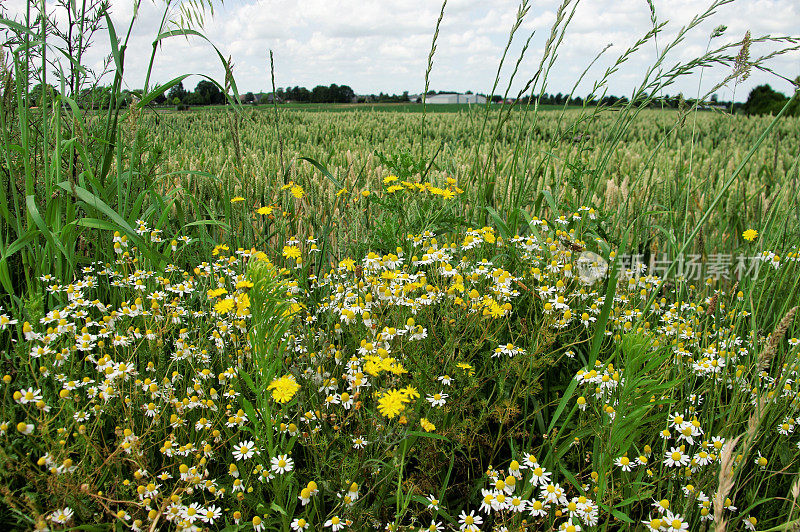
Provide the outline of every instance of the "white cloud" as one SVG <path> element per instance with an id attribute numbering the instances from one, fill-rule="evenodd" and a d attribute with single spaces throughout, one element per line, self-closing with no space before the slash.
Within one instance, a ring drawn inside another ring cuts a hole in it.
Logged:
<path id="1" fill-rule="evenodd" d="M 215 9 L 214 18 L 207 17 L 204 32 L 225 57 L 232 56 L 239 89 L 256 91 L 269 89 L 269 49 L 275 52 L 276 82 L 279 86 L 330 84 L 349 84 L 357 93 L 421 91 L 432 35 L 441 4 L 431 0 L 230 0 Z M 497 0 L 488 4 L 480 0 L 449 0 L 442 23 L 431 80 L 433 89 L 489 91 L 519 5 L 514 0 Z M 568 92 L 580 74 L 607 43 L 615 44 L 589 73 L 579 90 L 585 93 L 615 59 L 651 28 L 650 11 L 645 1 L 582 0 L 566 33 L 548 81 L 548 92 Z M 693 31 L 671 52 L 665 64 L 669 66 L 704 53 L 711 30 L 722 23 L 729 27 L 723 40 L 737 41 L 748 28 L 753 36 L 797 34 L 800 7 L 795 0 L 740 0 L 720 8 L 716 14 Z M 204 73 L 221 80 L 224 70 L 211 46 L 199 38 L 174 38 L 164 41 L 158 50 L 151 80 L 162 82 L 184 73 Z M 531 2 L 531 8 L 509 52 L 503 72 L 508 77 L 528 34 L 536 31 L 512 92 L 517 90 L 535 72 L 559 4 L 555 0 Z M 142 86 L 152 47 L 164 9 L 163 1 L 142 0 L 126 54 L 126 84 L 131 88 Z M 659 51 L 673 39 L 680 28 L 706 6 L 694 0 L 655 0 L 658 19 L 670 22 L 658 38 Z M 609 83 L 609 93 L 630 94 L 656 56 L 656 44 L 651 40 L 623 65 Z M 132 0 L 112 0 L 112 19 L 121 37 L 134 10 Z M 800 53 L 794 52 L 774 59 L 769 66 L 790 78 L 800 75 Z M 741 98 L 754 85 L 769 81 L 777 90 L 789 91 L 789 83 L 763 73 L 756 73 L 736 92 Z M 109 51 L 107 34 L 99 34 L 86 61 L 98 69 Z M 696 94 L 698 76 L 677 82 L 668 92 Z M 703 83 L 706 88 L 726 75 L 724 68 L 705 69 Z M 6 0 L 5 10 L 18 18 L 25 10 L 24 0 Z M 52 1 L 47 9 L 57 17 L 61 16 Z M 753 56 L 770 48 L 753 45 Z M 191 78 L 185 85 L 191 89 L 200 78 Z"/>

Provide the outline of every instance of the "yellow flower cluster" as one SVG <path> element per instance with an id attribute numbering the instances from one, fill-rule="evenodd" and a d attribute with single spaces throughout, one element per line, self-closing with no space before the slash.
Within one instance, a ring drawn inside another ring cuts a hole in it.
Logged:
<path id="1" fill-rule="evenodd" d="M 185 271 L 171 265 L 163 275 L 140 270 L 121 257 L 118 271 L 101 266 L 70 286 L 50 285 L 52 295 L 69 294 L 70 304 L 20 328 L 35 366 L 19 368 L 19 386 L 6 395 L 7 419 L 0 420 L 0 439 L 23 438 L 33 433 L 45 444 L 36 463 L 56 475 L 78 472 L 99 489 L 107 489 L 87 461 L 73 463 L 75 449 L 96 448 L 97 427 L 118 425 L 115 453 L 132 466 L 122 485 L 135 487 L 117 507 L 135 527 L 211 525 L 223 519 L 279 529 L 275 515 L 253 515 L 253 500 L 273 497 L 274 475 L 295 474 L 286 495 L 297 504 L 292 528 L 299 530 L 313 512 L 337 524 L 330 512 L 357 512 L 364 478 L 346 478 L 340 498 L 330 492 L 308 506 L 319 490 L 312 477 L 325 489 L 341 480 L 330 477 L 385 456 L 409 429 L 449 438 L 483 437 L 486 429 L 460 417 L 480 386 L 499 375 L 510 390 L 520 368 L 544 362 L 578 368 L 605 304 L 602 283 L 589 284 L 576 276 L 581 231 L 552 228 L 542 220 L 536 233 L 502 239 L 488 226 L 453 235 L 411 234 L 392 251 L 344 259 L 316 277 L 301 269 L 277 269 L 263 252 L 239 250 L 227 257 L 225 245 L 214 247 L 215 260 Z M 659 297 L 648 311 L 644 303 L 664 286 L 658 277 L 623 268 L 605 329 L 609 344 L 621 344 L 623 352 L 662 348 L 667 355 L 657 371 L 666 367 L 712 386 L 729 383 L 755 403 L 763 393 L 787 414 L 769 426 L 783 446 L 795 432 L 800 404 L 796 362 L 781 369 L 788 377 L 773 382 L 747 373 L 756 351 L 748 339 L 734 336 L 744 293 L 719 298 L 715 312 L 721 313 L 711 342 L 705 331 L 708 304 L 692 285 L 688 304 Z M 536 526 L 554 528 L 553 514 L 591 528 L 600 518 L 589 487 L 599 478 L 587 468 L 574 474 L 588 485 L 582 490 L 562 482 L 527 452 L 510 463 L 507 473 L 486 473 L 491 487 L 483 492 L 483 509 L 507 518 L 526 508 Z M 629 457 L 621 452 L 610 475 L 626 475 L 651 463 L 682 476 L 717 466 L 725 440 L 713 433 L 701 406 L 703 395 L 681 400 L 682 386 L 650 401 L 683 400 L 666 414 L 663 431 L 638 438 L 645 445 Z M 280 407 L 266 423 L 276 434 L 275 445 L 258 433 L 257 403 L 244 381 L 255 380 L 249 307 L 256 309 L 261 281 L 267 274 L 284 288 L 289 309 L 268 319 L 291 324 L 275 378 L 262 382 Z M 597 362 L 576 374 L 583 393 L 576 401 L 583 422 L 602 425 L 628 416 L 627 405 L 618 401 L 626 385 L 625 368 Z M 303 241 L 292 237 L 281 250 L 285 258 L 313 264 L 316 248 L 313 237 Z M 92 301 L 102 282 L 129 298 L 117 310 Z M 499 416 L 519 416 L 517 399 L 500 397 L 485 410 Z M 589 439 L 567 432 L 551 444 L 583 446 Z M 713 493 L 715 474 L 694 478 L 698 490 Z M 761 469 L 777 460 L 764 448 L 764 455 L 747 459 Z M 658 488 L 664 497 L 680 489 L 673 476 Z M 332 456 L 345 456 L 345 467 L 325 468 Z M 564 349 L 538 344 L 535 338 L 563 341 Z M 60 427 L 77 425 L 68 445 Z M 15 324 L 0 311 L 0 331 Z M 50 521 L 65 521 L 66 510 L 57 510 Z M 325 500 L 340 500 L 343 506 L 324 508 Z M 789 339 L 794 361 L 800 340 Z M 512 252 L 519 259 L 512 265 L 502 257 Z M 478 522 L 470 515 L 461 516 L 462 523 Z M 319 441 L 337 454 L 324 454 Z M 533 492 L 518 489 L 535 483 Z"/>
<path id="2" fill-rule="evenodd" d="M 395 375 L 400 375 L 408 372 L 403 366 L 392 357 L 387 357 L 383 358 L 379 356 L 366 356 L 364 359 L 364 371 L 373 376 L 378 376 L 383 371 L 391 373 Z"/>
<path id="3" fill-rule="evenodd" d="M 281 190 L 289 190 L 293 197 L 297 199 L 301 199 L 305 194 L 303 187 L 297 184 L 292 181 L 287 184 L 282 186 Z"/>
<path id="4" fill-rule="evenodd" d="M 453 199 L 456 195 L 464 192 L 464 190 L 457 187 L 455 179 L 451 178 L 447 178 L 448 186 L 444 188 L 439 187 L 429 182 L 420 183 L 416 183 L 404 180 L 398 182 L 399 178 L 393 174 L 383 179 L 384 185 L 388 185 L 385 191 L 389 194 L 404 191 L 415 191 L 419 193 L 426 193 L 437 196 L 440 196 L 446 199 Z"/>

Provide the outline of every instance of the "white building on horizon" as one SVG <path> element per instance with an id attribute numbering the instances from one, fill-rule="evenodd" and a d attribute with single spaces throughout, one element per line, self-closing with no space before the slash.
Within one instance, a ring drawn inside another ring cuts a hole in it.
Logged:
<path id="1" fill-rule="evenodd" d="M 484 104 L 488 101 L 485 96 L 473 94 L 447 93 L 433 95 L 426 98 L 426 104 Z"/>

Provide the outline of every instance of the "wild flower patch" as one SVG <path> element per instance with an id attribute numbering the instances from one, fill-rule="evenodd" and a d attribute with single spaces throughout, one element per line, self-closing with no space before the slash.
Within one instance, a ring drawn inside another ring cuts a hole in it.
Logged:
<path id="1" fill-rule="evenodd" d="M 26 527 L 59 529 L 81 524 L 117 522 L 130 529 L 332 529 L 476 530 L 638 528 L 663 531 L 692 529 L 723 517 L 736 527 L 753 529 L 797 470 L 798 340 L 789 335 L 793 312 L 767 336 L 750 335 L 745 293 L 686 284 L 671 288 L 642 269 L 581 274 L 583 257 L 613 258 L 607 243 L 592 237 L 592 209 L 586 208 L 561 221 L 532 220 L 529 233 L 504 239 L 488 226 L 447 234 L 410 234 L 398 240 L 396 252 L 341 259 L 317 277 L 302 268 L 318 254 L 314 239 L 292 238 L 275 254 L 216 246 L 212 259 L 186 271 L 172 265 L 160 273 L 141 268 L 142 260 L 121 236 L 117 262 L 90 266 L 71 284 L 52 281 L 47 291 L 58 304 L 42 315 L 0 316 L 0 330 L 14 338 L 2 386 L 2 452 L 4 496 Z M 776 266 L 797 274 L 796 253 Z"/>

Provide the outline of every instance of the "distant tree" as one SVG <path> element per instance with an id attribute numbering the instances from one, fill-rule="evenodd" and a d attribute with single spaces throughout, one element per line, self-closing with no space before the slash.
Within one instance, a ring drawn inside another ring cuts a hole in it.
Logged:
<path id="1" fill-rule="evenodd" d="M 668 94 L 665 95 L 659 99 L 659 103 L 665 108 L 672 108 L 676 106 L 676 100 Z"/>
<path id="2" fill-rule="evenodd" d="M 187 97 L 188 93 L 183 86 L 182 80 L 181 82 L 171 88 L 167 96 L 168 100 L 173 101 L 178 98 L 181 102 Z"/>
<path id="3" fill-rule="evenodd" d="M 46 85 L 46 89 L 43 89 L 43 84 L 38 84 L 29 92 L 30 104 L 32 106 L 42 106 L 46 96 L 48 107 L 52 105 L 56 95 L 58 94 L 54 86 L 49 84 Z"/>
<path id="4" fill-rule="evenodd" d="M 204 98 L 202 93 L 195 92 L 191 92 L 182 100 L 184 104 L 196 106 L 205 105 L 209 102 Z"/>
<path id="5" fill-rule="evenodd" d="M 382 92 L 376 97 L 373 95 L 372 99 L 380 103 L 396 103 L 409 102 L 410 100 L 409 96 L 407 91 L 400 95 L 384 93 Z M 417 98 L 417 103 L 421 102 L 421 98 Z"/>
<path id="6" fill-rule="evenodd" d="M 330 101 L 330 91 L 329 87 L 318 85 L 311 90 L 311 97 L 310 101 L 314 103 L 324 103 Z"/>
<path id="7" fill-rule="evenodd" d="M 106 86 L 93 86 L 95 87 L 85 88 L 80 91 L 77 102 L 80 107 L 84 109 L 107 109 L 110 101 L 110 88 Z"/>
<path id="8" fill-rule="evenodd" d="M 339 86 L 335 84 L 331 84 L 328 88 L 327 100 L 324 101 L 335 103 L 351 103 L 355 95 L 355 94 L 350 87 L 345 85 Z"/>
<path id="9" fill-rule="evenodd" d="M 338 86 L 338 88 L 336 101 L 342 103 L 349 103 L 353 101 L 356 96 L 353 90 L 349 86 L 345 85 Z M 334 85 L 330 86 L 333 87 Z"/>
<path id="10" fill-rule="evenodd" d="M 794 80 L 795 91 L 792 100 L 787 109 L 786 114 L 789 116 L 800 116 L 800 75 Z"/>
<path id="11" fill-rule="evenodd" d="M 201 80 L 196 87 L 194 93 L 196 96 L 193 100 L 198 102 L 193 105 L 217 105 L 225 103 L 225 96 L 216 84 L 207 80 Z"/>
<path id="12" fill-rule="evenodd" d="M 744 112 L 749 115 L 777 114 L 789 99 L 783 94 L 774 90 L 767 84 L 760 85 L 751 90 L 747 100 L 744 105 Z"/>
<path id="13" fill-rule="evenodd" d="M 286 99 L 291 101 L 300 102 L 310 102 L 312 95 L 310 91 L 304 87 L 295 86 L 294 88 L 288 88 L 286 92 Z"/>
<path id="14" fill-rule="evenodd" d="M 255 96 L 253 92 L 247 92 L 242 99 L 243 103 L 254 103 L 255 99 Z"/>

